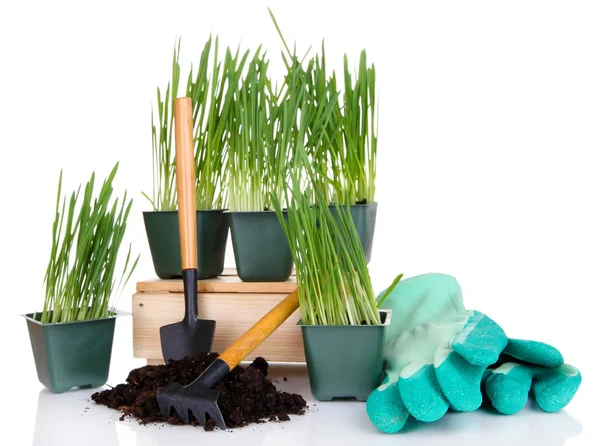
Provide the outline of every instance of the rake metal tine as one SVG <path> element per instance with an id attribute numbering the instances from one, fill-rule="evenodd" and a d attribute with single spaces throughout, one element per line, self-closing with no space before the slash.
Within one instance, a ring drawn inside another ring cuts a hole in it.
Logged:
<path id="1" fill-rule="evenodd" d="M 198 406 L 194 407 L 190 409 L 198 422 L 201 426 L 204 426 L 206 422 L 206 413 L 202 407 Z"/>
<path id="2" fill-rule="evenodd" d="M 208 409 L 208 413 L 211 418 L 215 423 L 221 430 L 226 430 L 226 425 L 221 412 L 218 406 L 214 406 L 213 405 L 214 409 L 212 407 Z"/>
<path id="3" fill-rule="evenodd" d="M 161 398 L 157 398 L 159 408 L 164 417 L 167 418 L 171 415 L 170 414 L 172 406 L 169 402 Z"/>
<path id="4" fill-rule="evenodd" d="M 188 408 L 181 404 L 177 404 L 175 407 L 178 414 L 181 419 L 185 424 L 189 424 L 189 412 Z"/>

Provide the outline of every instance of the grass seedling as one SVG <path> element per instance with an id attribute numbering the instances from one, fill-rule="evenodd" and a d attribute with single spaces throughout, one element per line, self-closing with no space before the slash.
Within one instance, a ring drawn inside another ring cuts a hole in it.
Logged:
<path id="1" fill-rule="evenodd" d="M 235 95 L 235 100 L 230 121 L 230 137 L 228 167 L 229 171 L 229 210 L 234 211 L 264 211 L 268 204 L 265 198 L 265 191 L 268 182 L 274 180 L 269 176 L 270 150 L 273 145 L 270 128 L 274 123 L 276 118 L 277 104 L 271 91 L 270 82 L 267 76 L 268 62 L 265 55 L 260 53 L 260 48 L 255 54 L 249 64 L 247 72 L 243 77 Z"/>
<path id="2" fill-rule="evenodd" d="M 241 54 L 238 48 L 234 55 L 228 47 L 226 50 L 224 60 L 220 61 L 218 55 L 218 37 L 216 37 L 212 66 L 210 62 L 211 38 L 207 41 L 202 52 L 195 77 L 192 69 L 188 79 L 187 94 L 192 100 L 195 142 L 195 155 L 197 179 L 197 210 L 224 209 L 227 205 L 228 186 L 227 181 L 228 146 L 230 142 L 230 122 L 236 106 L 238 87 L 250 51 Z"/>
<path id="3" fill-rule="evenodd" d="M 375 196 L 378 112 L 376 101 L 376 80 L 374 64 L 368 66 L 366 51 L 361 51 L 358 70 L 353 76 L 349 67 L 348 57 L 344 54 L 343 77 L 343 92 L 338 89 L 335 71 L 329 76 L 326 68 L 325 47 L 323 42 L 321 55 L 309 60 L 304 68 L 305 57 L 300 60 L 291 51 L 271 10 L 269 9 L 270 16 L 285 49 L 282 53 L 284 62 L 288 72 L 285 82 L 289 83 L 293 72 L 300 70 L 305 79 L 310 98 L 309 105 L 314 108 L 331 106 L 336 102 L 325 126 L 325 134 L 322 147 L 317 147 L 308 153 L 314 171 L 322 184 L 329 184 L 326 192 L 332 205 L 335 200 L 343 204 L 369 204 L 374 202 Z"/>
<path id="4" fill-rule="evenodd" d="M 117 262 L 133 200 L 128 201 L 126 190 L 121 199 L 112 199 L 113 191 L 113 181 L 118 169 L 118 162 L 104 181 L 98 194 L 94 194 L 95 172 L 86 184 L 81 195 L 81 186 L 69 195 L 62 196 L 62 170 L 59 179 L 55 215 L 55 219 L 52 228 L 52 243 L 50 257 L 44 279 L 45 297 L 43 310 L 40 316 L 41 323 L 54 323 L 97 319 L 107 317 L 114 312 L 114 300 L 122 291 L 138 263 L 139 256 L 132 262 L 130 245 L 122 269 L 117 270 Z"/>
<path id="5" fill-rule="evenodd" d="M 160 88 L 157 86 L 157 114 L 156 118 L 153 109 L 151 115 L 153 183 L 152 196 L 142 193 L 151 203 L 154 211 L 165 211 L 176 210 L 177 200 L 175 178 L 175 161 L 173 124 L 174 126 L 173 106 L 178 92 L 180 73 L 179 57 L 180 49 L 180 40 L 175 47 L 173 55 L 171 80 L 168 84 L 163 98 Z"/>
<path id="6" fill-rule="evenodd" d="M 379 325 L 380 321 L 377 302 L 375 298 L 363 250 L 348 207 L 334 203 L 338 215 L 337 222 L 331 211 L 329 201 L 321 183 L 316 181 L 307 152 L 300 148 L 296 153 L 296 161 L 290 169 L 290 187 L 286 195 L 287 219 L 284 219 L 282 208 L 274 196 L 273 204 L 285 233 L 293 256 L 298 286 L 302 323 L 308 325 Z"/>
<path id="7" fill-rule="evenodd" d="M 197 210 L 224 209 L 227 204 L 227 183 L 226 179 L 229 130 L 228 125 L 234 104 L 234 98 L 249 52 L 242 54 L 238 51 L 234 54 L 227 47 L 223 61 L 219 57 L 218 37 L 213 40 L 210 35 L 203 48 L 196 68 L 191 65 L 185 88 L 185 95 L 192 99 L 193 123 L 195 146 L 194 151 L 197 177 L 196 188 Z M 152 197 L 143 194 L 151 203 L 154 211 L 171 211 L 177 209 L 177 200 L 175 180 L 175 159 L 173 126 L 174 122 L 173 109 L 174 100 L 179 96 L 179 89 L 181 70 L 179 63 L 180 43 L 178 39 L 173 55 L 171 80 L 168 84 L 163 98 L 160 88 L 157 89 L 157 118 L 152 111 L 153 183 Z"/>
<path id="8" fill-rule="evenodd" d="M 353 79 L 349 69 L 347 55 L 344 56 L 344 85 L 342 131 L 344 140 L 343 161 L 347 166 L 345 170 L 347 190 L 351 204 L 368 204 L 374 202 L 376 173 L 377 135 L 377 114 L 375 88 L 375 65 L 367 66 L 367 60 L 366 51 L 362 50 L 360 57 L 358 72 Z"/>

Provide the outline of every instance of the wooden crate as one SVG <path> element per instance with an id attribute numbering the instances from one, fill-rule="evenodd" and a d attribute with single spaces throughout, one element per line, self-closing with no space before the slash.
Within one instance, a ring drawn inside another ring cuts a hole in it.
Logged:
<path id="1" fill-rule="evenodd" d="M 240 280 L 235 274 L 235 269 L 226 269 L 221 277 L 198 281 L 199 318 L 211 319 L 217 321 L 212 351 L 222 352 L 271 309 L 296 288 L 294 275 L 287 282 L 247 283 Z M 148 364 L 163 364 L 159 331 L 161 326 L 182 320 L 184 313 L 183 280 L 155 280 L 137 282 L 136 291 L 132 298 L 133 328 L 133 343 L 134 357 L 147 359 Z M 305 362 L 304 351 L 300 329 L 296 324 L 301 318 L 298 310 L 248 357 L 249 361 L 260 355 L 270 362 Z"/>

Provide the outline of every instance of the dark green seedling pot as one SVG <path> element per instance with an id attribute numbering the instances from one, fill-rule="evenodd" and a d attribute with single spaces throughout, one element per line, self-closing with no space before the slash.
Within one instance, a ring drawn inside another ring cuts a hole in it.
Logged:
<path id="1" fill-rule="evenodd" d="M 146 232 L 156 274 L 160 279 L 167 279 L 182 278 L 182 273 L 178 218 L 177 211 L 153 211 L 143 213 Z M 222 210 L 203 210 L 197 212 L 197 239 L 198 279 L 205 279 L 219 276 L 223 272 L 229 225 L 228 215 Z"/>
<path id="2" fill-rule="evenodd" d="M 102 319 L 52 324 L 42 324 L 39 320 L 41 314 L 31 314 L 24 315 L 26 319 L 33 353 L 39 381 L 52 392 L 59 393 L 68 391 L 74 387 L 89 387 L 94 388 L 101 387 L 107 382 L 109 371 L 115 326 L 116 315 Z"/>
<path id="3" fill-rule="evenodd" d="M 248 282 L 272 282 L 285 281 L 291 276 L 293 262 L 287 239 L 275 212 L 270 211 L 256 212 L 229 212 L 233 250 L 236 264 L 237 273 L 241 280 Z M 287 212 L 284 210 L 284 218 L 287 218 Z"/>
<path id="4" fill-rule="evenodd" d="M 382 325 L 328 326 L 320 326 L 304 325 L 300 322 L 309 377 L 311 392 L 318 401 L 329 401 L 336 398 L 354 398 L 359 401 L 366 401 L 370 393 L 380 385 L 383 369 L 384 330 L 391 322 L 391 310 L 380 310 Z"/>
<path id="5" fill-rule="evenodd" d="M 360 204 L 350 206 L 350 212 L 364 251 L 365 259 L 368 264 L 370 262 L 372 250 L 375 228 L 377 209 L 377 203 L 373 203 L 369 204 Z M 337 209 L 333 206 L 329 206 L 334 217 L 337 221 Z"/>

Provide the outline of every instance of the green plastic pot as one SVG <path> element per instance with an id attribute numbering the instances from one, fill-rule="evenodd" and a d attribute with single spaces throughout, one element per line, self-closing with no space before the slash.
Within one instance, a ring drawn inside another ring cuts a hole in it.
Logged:
<path id="1" fill-rule="evenodd" d="M 275 212 L 271 211 L 258 211 L 256 212 L 229 212 L 232 242 L 237 272 L 241 280 L 247 282 L 272 282 L 285 281 L 291 276 L 293 261 L 286 236 Z M 284 210 L 284 218 L 287 218 L 287 212 Z"/>
<path id="2" fill-rule="evenodd" d="M 369 263 L 371 258 L 372 249 L 375 229 L 377 209 L 377 203 L 372 203 L 368 204 L 360 204 L 350 206 L 350 212 L 364 251 L 366 262 Z M 337 209 L 332 205 L 330 208 L 335 218 L 337 219 Z"/>
<path id="3" fill-rule="evenodd" d="M 384 330 L 391 322 L 391 310 L 380 310 L 382 325 L 331 326 L 305 325 L 298 323 L 301 327 L 311 392 L 318 401 L 330 401 L 336 398 L 354 398 L 359 401 L 366 401 L 370 393 L 381 384 L 383 369 Z"/>
<path id="4" fill-rule="evenodd" d="M 30 313 L 25 315 L 39 381 L 52 392 L 61 393 L 68 391 L 74 387 L 101 387 L 107 382 L 109 371 L 115 326 L 116 314 L 107 318 L 85 321 L 49 324 L 44 324 L 39 321 L 41 314 Z"/>
<path id="5" fill-rule="evenodd" d="M 178 217 L 177 211 L 151 211 L 143 213 L 147 236 L 155 271 L 158 277 L 162 279 L 182 278 L 182 272 Z M 197 212 L 197 239 L 198 279 L 205 279 L 219 276 L 223 272 L 229 225 L 228 215 L 222 210 L 203 210 Z"/>

